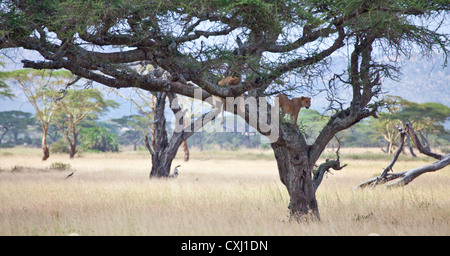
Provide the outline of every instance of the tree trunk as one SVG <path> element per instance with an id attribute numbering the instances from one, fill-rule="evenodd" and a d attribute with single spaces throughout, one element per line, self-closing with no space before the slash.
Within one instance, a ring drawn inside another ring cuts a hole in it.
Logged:
<path id="1" fill-rule="evenodd" d="M 295 218 L 313 216 L 319 218 L 319 212 L 312 180 L 312 174 L 313 166 L 309 164 L 308 158 L 303 154 L 299 154 L 299 152 L 286 146 L 281 146 L 274 143 L 272 145 L 277 163 L 281 181 L 286 187 L 290 197 L 289 208 L 291 217 Z"/>
<path id="2" fill-rule="evenodd" d="M 49 152 L 49 148 L 48 148 L 46 143 L 47 137 L 47 129 L 44 129 L 43 132 L 42 144 L 43 156 L 42 160 L 44 161 L 48 159 L 50 155 Z"/>
<path id="3" fill-rule="evenodd" d="M 297 219 L 302 218 L 307 218 L 311 217 L 319 219 L 319 212 L 313 184 L 312 175 L 314 163 L 312 164 L 308 155 L 309 147 L 306 143 L 303 135 L 297 129 L 293 129 L 295 125 L 287 123 L 282 123 L 279 130 L 283 130 L 282 134 L 283 134 L 277 142 L 271 144 L 277 162 L 280 179 L 286 187 L 290 197 L 289 208 L 291 218 Z"/>
<path id="4" fill-rule="evenodd" d="M 174 150 L 170 148 L 165 148 L 167 149 L 159 152 L 155 152 L 152 156 L 152 168 L 150 174 L 150 178 L 161 178 L 168 177 L 170 173 L 171 167 L 172 162 L 175 157 L 177 149 Z"/>
<path id="5" fill-rule="evenodd" d="M 183 144 L 184 157 L 184 161 L 187 162 L 189 161 L 189 150 L 188 145 L 186 140 L 184 140 L 182 146 Z"/>
<path id="6" fill-rule="evenodd" d="M 73 139 L 72 142 L 68 139 L 70 147 L 70 151 L 69 153 L 70 159 L 73 159 L 76 153 L 77 138 L 77 134 L 74 126 L 73 128 L 72 126 L 72 135 Z"/>
<path id="7" fill-rule="evenodd" d="M 48 159 L 50 155 L 49 153 L 49 149 L 46 144 L 42 144 L 43 156 L 42 160 L 44 160 L 44 161 Z"/>
<path id="8" fill-rule="evenodd" d="M 73 159 L 76 153 L 76 145 L 74 144 L 70 144 L 70 151 L 69 153 L 70 159 Z"/>

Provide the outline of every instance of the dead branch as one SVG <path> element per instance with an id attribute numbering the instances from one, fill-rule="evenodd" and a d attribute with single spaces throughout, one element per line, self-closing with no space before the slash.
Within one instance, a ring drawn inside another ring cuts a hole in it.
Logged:
<path id="1" fill-rule="evenodd" d="M 393 167 L 403 149 L 406 135 L 407 132 L 399 125 L 397 125 L 397 129 L 399 130 L 400 134 L 400 145 L 397 149 L 394 154 L 394 156 L 391 162 L 383 171 L 378 177 L 374 178 L 362 183 L 357 186 L 358 188 L 362 188 L 367 186 L 372 184 L 372 188 L 379 184 L 385 183 L 393 179 L 398 178 L 398 176 L 394 175 L 389 175 L 389 177 L 388 178 L 388 173 L 389 171 L 393 171 Z"/>
<path id="2" fill-rule="evenodd" d="M 338 142 L 338 147 L 336 151 L 337 160 L 332 160 L 326 159 L 326 162 L 319 165 L 318 169 L 314 170 L 313 171 L 313 182 L 314 190 L 315 192 L 320 185 L 323 179 L 323 177 L 326 172 L 330 172 L 331 173 L 329 169 L 331 168 L 335 170 L 340 170 L 347 166 L 347 164 L 341 166 L 340 161 L 340 157 L 339 153 L 340 147 L 340 142 L 339 138 L 335 136 Z"/>
<path id="3" fill-rule="evenodd" d="M 405 124 L 407 132 L 413 141 L 420 153 L 421 153 L 434 158 L 438 160 L 441 160 L 444 156 L 434 153 L 430 151 L 421 144 L 419 139 L 412 127 L 412 125 L 410 122 L 406 122 Z"/>
<path id="4" fill-rule="evenodd" d="M 418 139 L 418 138 L 410 123 L 409 122 L 405 124 L 405 128 L 398 126 L 396 127 L 399 129 L 401 136 L 401 144 L 396 151 L 393 159 L 380 176 L 370 179 L 356 186 L 356 188 L 363 188 L 372 185 L 372 188 L 377 185 L 385 183 L 394 180 L 399 179 L 392 183 L 386 185 L 387 188 L 391 188 L 396 187 L 403 186 L 408 184 L 416 178 L 421 175 L 428 172 L 433 172 L 442 169 L 450 164 L 450 154 L 445 155 L 445 156 L 434 153 L 424 148 Z M 392 170 L 393 166 L 397 160 L 400 153 L 403 149 L 406 135 L 407 133 L 412 139 L 416 146 L 422 154 L 438 159 L 439 161 L 435 162 L 431 164 L 408 170 L 403 172 L 397 173 L 387 173 Z"/>

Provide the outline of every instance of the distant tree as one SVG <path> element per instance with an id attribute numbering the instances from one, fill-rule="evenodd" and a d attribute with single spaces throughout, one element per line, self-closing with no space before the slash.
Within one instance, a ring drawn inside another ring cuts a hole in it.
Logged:
<path id="1" fill-rule="evenodd" d="M 6 134 L 11 133 L 14 139 L 14 144 L 17 145 L 18 139 L 19 134 L 23 133 L 31 126 L 35 124 L 35 119 L 33 118 L 31 113 L 24 112 L 20 111 L 14 111 L 8 111 L 0 112 L 0 144 L 1 144 Z"/>
<path id="2" fill-rule="evenodd" d="M 428 140 L 428 136 L 432 134 L 441 134 L 445 132 L 444 124 L 450 117 L 450 108 L 445 105 L 438 103 L 433 102 L 427 103 L 417 103 L 405 100 L 402 100 L 401 105 L 402 105 L 402 109 L 394 115 L 394 120 L 395 119 L 404 124 L 408 122 L 412 124 L 412 126 L 416 133 L 420 136 L 421 142 L 424 147 L 429 149 L 430 144 Z"/>
<path id="3" fill-rule="evenodd" d="M 441 134 L 445 132 L 444 125 L 445 121 L 450 118 L 450 108 L 442 104 L 436 103 L 417 103 L 406 100 L 398 96 L 388 96 L 385 98 L 386 106 L 386 110 L 380 113 L 380 119 L 371 119 L 371 126 L 375 128 L 384 138 L 388 143 L 386 152 L 393 154 L 394 150 L 395 141 L 397 141 L 401 134 L 396 126 L 410 122 L 414 130 L 420 137 L 424 146 L 428 148 L 429 144 L 427 137 L 431 134 Z M 406 134 L 406 139 L 411 152 L 414 156 L 410 143 L 410 139 L 408 134 Z"/>
<path id="4" fill-rule="evenodd" d="M 144 135 L 148 133 L 151 124 L 149 119 L 142 115 L 129 115 L 119 118 L 115 119 L 111 119 L 111 121 L 121 128 L 123 131 L 120 137 L 123 143 L 127 143 L 128 142 L 133 145 L 134 152 L 135 150 L 136 152 L 138 143 L 142 141 Z"/>
<path id="5" fill-rule="evenodd" d="M 63 101 L 62 101 L 57 105 L 54 122 L 58 128 L 62 131 L 65 138 L 69 145 L 70 152 L 69 153 L 70 158 L 74 157 L 76 153 L 76 149 L 78 142 L 78 136 L 80 133 L 81 127 L 79 126 L 80 122 L 86 119 L 95 119 L 110 108 L 114 108 L 119 105 L 114 101 L 105 99 L 100 91 L 96 89 L 77 89 L 79 90 L 68 89 Z"/>
<path id="6" fill-rule="evenodd" d="M 119 152 L 119 143 L 117 138 L 115 134 L 111 133 L 106 127 L 96 126 L 97 127 L 86 128 L 80 131 L 80 141 L 81 141 L 80 145 L 85 149 L 104 152 Z"/>
<path id="7" fill-rule="evenodd" d="M 50 155 L 47 143 L 47 135 L 54 112 L 56 106 L 61 95 L 59 89 L 66 85 L 73 77 L 71 72 L 63 70 L 41 70 L 23 69 L 14 71 L 2 73 L 3 78 L 17 85 L 24 93 L 29 103 L 31 103 L 36 111 L 36 115 L 40 121 L 43 133 L 42 142 L 43 157 L 42 160 L 48 159 Z"/>

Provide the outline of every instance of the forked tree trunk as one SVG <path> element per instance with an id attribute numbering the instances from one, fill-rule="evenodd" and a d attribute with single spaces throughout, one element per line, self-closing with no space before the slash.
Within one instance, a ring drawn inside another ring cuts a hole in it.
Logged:
<path id="1" fill-rule="evenodd" d="M 314 163 L 311 162 L 308 156 L 308 147 L 304 140 L 304 136 L 296 129 L 292 129 L 291 124 L 284 123 L 280 124 L 280 129 L 288 131 L 283 133 L 285 137 L 280 139 L 276 142 L 271 144 L 277 163 L 281 182 L 285 185 L 289 194 L 290 198 L 289 206 L 290 216 L 295 219 L 302 218 L 307 218 L 311 217 L 319 219 L 319 212 L 312 177 Z"/>
<path id="2" fill-rule="evenodd" d="M 303 155 L 299 155 L 298 152 L 287 147 L 271 144 L 274 151 L 278 167 L 280 178 L 282 182 L 286 187 L 290 197 L 289 208 L 291 217 L 295 218 L 312 216 L 318 218 L 319 218 L 319 212 L 312 180 L 312 173 L 313 169 L 307 157 Z"/>
<path id="3" fill-rule="evenodd" d="M 166 96 L 172 101 L 170 105 L 176 117 L 182 111 L 180 106 L 174 101 L 176 98 L 175 94 L 171 93 L 155 92 L 154 95 L 156 96 L 155 113 L 152 137 L 151 147 L 147 136 L 144 136 L 144 142 L 146 147 L 152 156 L 152 168 L 149 177 L 154 178 L 169 177 L 172 162 L 176 155 L 181 144 L 187 140 L 194 132 L 213 119 L 221 112 L 219 108 L 207 113 L 190 124 L 190 129 L 179 131 L 174 131 L 169 143 L 166 127 L 166 122 L 164 113 L 166 100 Z M 184 119 L 181 114 L 181 119 L 176 121 L 181 123 L 175 125 L 185 126 Z M 184 152 L 186 153 L 187 145 Z"/>

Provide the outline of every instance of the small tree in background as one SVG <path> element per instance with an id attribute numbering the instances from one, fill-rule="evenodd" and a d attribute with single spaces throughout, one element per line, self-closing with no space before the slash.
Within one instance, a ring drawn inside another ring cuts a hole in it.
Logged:
<path id="1" fill-rule="evenodd" d="M 103 152 L 119 152 L 119 142 L 116 136 L 112 133 L 105 127 L 95 126 L 96 127 L 86 128 L 82 129 L 80 133 L 80 142 L 81 140 L 80 146 L 84 149 Z"/>
<path id="2" fill-rule="evenodd" d="M 18 86 L 25 95 L 29 103 L 33 106 L 36 111 L 36 115 L 40 121 L 43 133 L 41 147 L 42 145 L 43 155 L 42 161 L 48 159 L 50 155 L 48 146 L 47 145 L 47 135 L 51 121 L 55 112 L 55 108 L 61 95 L 59 89 L 66 85 L 73 77 L 70 71 L 62 70 L 41 70 L 24 69 L 8 72 L 4 72 L 1 74 L 4 79 Z"/>
<path id="3" fill-rule="evenodd" d="M 99 90 L 90 88 L 86 89 L 72 90 L 74 89 L 67 90 L 64 100 L 59 103 L 56 109 L 54 122 L 58 128 L 62 131 L 65 138 L 69 145 L 69 154 L 70 158 L 74 157 L 76 153 L 76 149 L 78 142 L 78 137 L 80 133 L 81 127 L 79 126 L 80 122 L 86 119 L 95 119 L 110 108 L 113 108 L 119 106 L 115 101 L 105 99 Z"/>
<path id="4" fill-rule="evenodd" d="M 432 134 L 439 135 L 445 133 L 444 125 L 445 121 L 450 117 L 450 108 L 442 104 L 436 103 L 417 103 L 406 100 L 398 96 L 388 96 L 384 98 L 386 103 L 385 107 L 386 111 L 379 113 L 380 118 L 371 120 L 370 125 L 378 131 L 388 143 L 386 150 L 386 152 L 391 154 L 394 153 L 395 142 L 398 141 L 401 135 L 397 125 L 404 126 L 405 123 L 410 122 L 415 132 L 420 138 L 424 147 L 429 148 L 428 136 Z M 408 133 L 406 133 L 406 141 L 412 155 L 415 156 L 410 141 L 410 137 Z"/>
<path id="5" fill-rule="evenodd" d="M 18 140 L 19 134 L 27 130 L 30 126 L 35 125 L 35 119 L 33 118 L 31 113 L 24 112 L 20 111 L 16 111 L 8 111 L 0 112 L 0 144 L 2 144 L 5 136 L 9 133 L 13 134 L 14 145 L 18 145 Z"/>
<path id="6" fill-rule="evenodd" d="M 136 151 L 138 143 L 142 141 L 146 133 L 148 133 L 151 124 L 149 119 L 144 115 L 128 115 L 120 118 L 112 119 L 111 120 L 114 124 L 120 127 L 123 131 L 120 137 L 121 143 L 125 143 L 127 145 L 131 143 L 133 146 L 133 150 Z"/>

